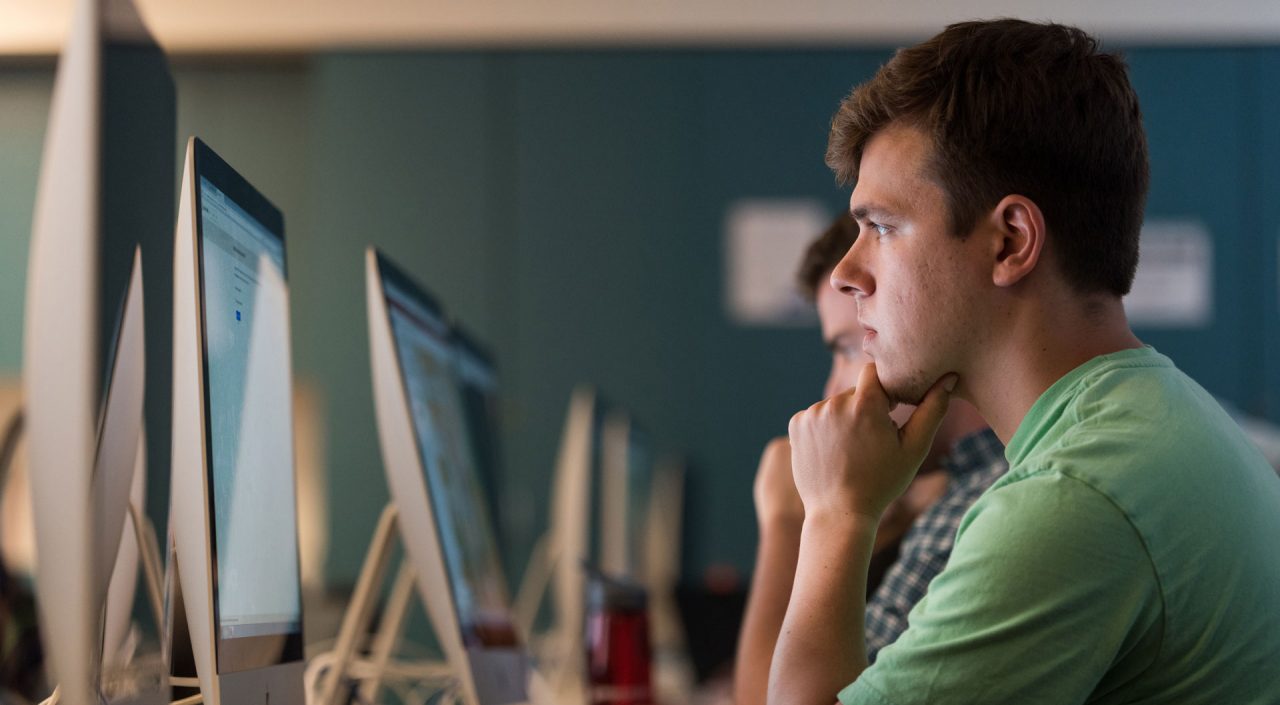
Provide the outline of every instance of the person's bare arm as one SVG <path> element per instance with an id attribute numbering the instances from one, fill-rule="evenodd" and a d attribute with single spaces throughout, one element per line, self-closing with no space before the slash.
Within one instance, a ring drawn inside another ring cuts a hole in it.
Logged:
<path id="1" fill-rule="evenodd" d="M 843 687 L 854 681 L 866 666 L 864 632 L 866 573 L 878 523 L 888 504 L 901 494 L 916 472 L 945 413 L 954 378 L 950 375 L 934 385 L 906 425 L 899 429 L 889 417 L 890 404 L 877 378 L 874 363 L 864 367 L 857 388 L 819 403 L 793 417 L 790 430 L 794 479 L 805 510 L 795 582 L 770 669 L 768 705 L 829 705 Z"/>
<path id="2" fill-rule="evenodd" d="M 737 648 L 733 684 L 735 705 L 766 705 L 770 664 L 791 594 L 797 561 L 803 517 L 803 506 L 795 489 L 791 468 L 791 448 L 787 438 L 778 438 L 769 443 L 762 456 L 754 484 L 755 505 L 759 530 L 759 542 L 746 610 Z"/>

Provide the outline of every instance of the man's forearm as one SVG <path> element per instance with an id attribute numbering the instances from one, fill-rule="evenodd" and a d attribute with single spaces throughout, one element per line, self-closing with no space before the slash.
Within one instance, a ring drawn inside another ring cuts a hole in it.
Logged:
<path id="1" fill-rule="evenodd" d="M 801 528 L 799 523 L 783 522 L 771 522 L 761 526 L 760 542 L 746 610 L 740 635 L 735 663 L 733 688 L 735 705 L 765 705 L 767 696 L 770 664 L 792 591 L 799 550 Z"/>
<path id="2" fill-rule="evenodd" d="M 875 537 L 877 522 L 867 517 L 853 514 L 806 515 L 802 532 L 795 578 L 790 600 L 774 652 L 769 680 L 769 705 L 831 705 L 840 690 L 857 678 L 866 666 L 864 631 L 865 601 L 867 568 Z"/>

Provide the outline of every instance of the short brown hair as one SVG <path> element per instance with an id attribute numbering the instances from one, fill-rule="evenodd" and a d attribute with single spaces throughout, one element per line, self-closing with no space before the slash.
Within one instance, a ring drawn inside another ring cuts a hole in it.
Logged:
<path id="1" fill-rule="evenodd" d="M 1040 207 L 1051 235 L 1047 248 L 1071 284 L 1084 293 L 1105 292 L 1121 297 L 1129 292 L 1138 260 L 1138 244 L 1149 179 L 1147 146 L 1139 104 L 1121 55 L 1100 52 L 1097 40 L 1074 27 L 1006 19 L 954 24 L 921 45 L 901 50 L 870 80 L 854 89 L 833 118 L 826 161 L 844 184 L 856 182 L 862 153 L 870 137 L 893 123 L 922 129 L 932 139 L 931 175 L 947 194 L 950 225 L 956 236 L 967 237 L 983 213 L 1012 193 L 1030 198 Z"/>
<path id="2" fill-rule="evenodd" d="M 858 225 L 846 209 L 839 214 L 823 233 L 810 243 L 801 261 L 797 274 L 797 285 L 801 294 L 811 301 L 816 299 L 819 288 L 824 285 L 839 262 L 852 247 L 858 236 Z"/>

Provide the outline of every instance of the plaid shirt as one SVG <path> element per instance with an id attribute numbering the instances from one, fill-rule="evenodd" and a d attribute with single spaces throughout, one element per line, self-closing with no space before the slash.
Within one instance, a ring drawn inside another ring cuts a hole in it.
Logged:
<path id="1" fill-rule="evenodd" d="M 925 594 L 931 580 L 946 566 L 961 520 L 970 507 L 1008 468 L 1003 446 L 993 431 L 987 429 L 969 435 L 956 442 L 944 462 L 949 477 L 945 493 L 918 518 L 903 539 L 898 557 L 867 604 L 865 623 L 865 634 L 868 663 L 873 663 L 880 649 L 894 642 L 907 627 L 907 614 Z"/>

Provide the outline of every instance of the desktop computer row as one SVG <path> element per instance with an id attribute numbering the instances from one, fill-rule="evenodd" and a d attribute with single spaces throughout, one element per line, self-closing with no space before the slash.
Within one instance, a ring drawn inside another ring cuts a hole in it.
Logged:
<path id="1" fill-rule="evenodd" d="M 188 139 L 174 227 L 160 233 L 172 196 L 167 154 L 129 161 L 118 139 L 150 124 L 162 143 L 172 133 L 173 91 L 165 58 L 127 2 L 78 1 L 73 29 L 60 61 L 33 226 L 25 334 L 25 407 L 37 550 L 36 580 L 42 636 L 57 689 L 51 703 L 167 702 L 170 685 L 198 688 L 184 703 L 233 704 L 375 701 L 415 587 L 446 660 L 418 668 L 468 705 L 535 702 L 573 705 L 593 700 L 588 662 L 589 589 L 646 583 L 658 593 L 675 583 L 679 516 L 668 503 L 679 496 L 679 479 L 656 478 L 650 441 L 627 413 L 584 387 L 572 399 L 555 471 L 553 525 L 536 549 L 516 602 L 508 596 L 485 483 L 495 476 L 497 377 L 491 356 L 412 277 L 371 246 L 365 259 L 372 381 L 381 454 L 391 497 L 334 649 L 304 664 L 293 440 L 292 381 L 284 215 L 202 140 Z M 136 683 L 123 696 L 109 691 L 104 678 L 130 619 L 138 567 L 164 642 L 165 669 L 150 687 Z M 170 510 L 163 558 L 140 503 L 146 475 L 144 418 L 161 413 L 171 425 Z M 395 538 L 403 544 L 405 565 L 375 635 L 368 622 Z M 139 101 L 138 116 L 124 124 L 113 109 L 123 86 L 136 87 L 140 75 L 160 88 Z M 147 378 L 157 350 L 172 355 L 171 386 L 159 395 Z M 553 591 L 554 627 L 533 635 L 548 585 Z M 144 291 L 144 260 L 148 281 L 172 282 L 172 299 Z M 171 240 L 172 268 L 155 263 L 156 242 Z M 635 689 L 616 701 L 647 702 L 648 693 Z M 170 303 L 172 329 L 147 323 L 159 320 Z M 609 578 L 590 578 L 585 561 Z"/>

